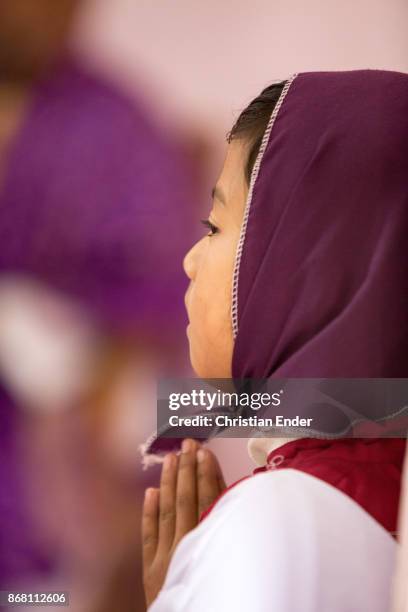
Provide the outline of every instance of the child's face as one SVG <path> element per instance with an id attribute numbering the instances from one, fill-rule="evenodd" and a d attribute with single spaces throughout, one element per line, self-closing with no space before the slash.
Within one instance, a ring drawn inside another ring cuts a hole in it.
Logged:
<path id="1" fill-rule="evenodd" d="M 184 270 L 191 281 L 185 297 L 185 301 L 189 320 L 187 331 L 189 341 L 191 363 L 197 375 L 204 378 L 231 378 L 233 343 L 231 319 L 231 299 L 233 270 L 248 189 L 244 170 L 248 154 L 246 142 L 236 139 L 229 144 L 223 168 L 214 190 L 213 205 L 208 219 L 209 223 L 208 235 L 195 244 L 187 254 L 184 261 Z"/>

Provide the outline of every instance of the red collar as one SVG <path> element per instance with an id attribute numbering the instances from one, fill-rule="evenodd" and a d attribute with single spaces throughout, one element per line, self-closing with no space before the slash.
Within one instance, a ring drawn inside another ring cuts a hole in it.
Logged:
<path id="1" fill-rule="evenodd" d="M 287 468 L 296 469 L 322 480 L 346 494 L 362 507 L 387 530 L 395 535 L 396 529 L 403 461 L 405 452 L 405 439 L 392 438 L 384 439 L 348 439 L 330 440 L 305 438 L 291 441 L 269 453 L 266 466 L 254 469 L 253 474 Z M 246 476 L 227 488 L 216 501 L 229 490 L 250 476 Z M 207 516 L 216 502 L 201 515 L 200 520 Z"/>

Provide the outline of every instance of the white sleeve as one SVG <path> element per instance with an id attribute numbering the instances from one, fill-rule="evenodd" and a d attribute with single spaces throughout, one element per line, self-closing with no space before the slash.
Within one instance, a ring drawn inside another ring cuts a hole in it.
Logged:
<path id="1" fill-rule="evenodd" d="M 388 609 L 396 545 L 392 537 L 354 501 L 333 487 L 316 478 L 295 470 L 287 469 L 255 475 L 239 484 L 221 498 L 207 518 L 180 542 L 172 559 L 163 589 L 148 612 L 299 612 L 383 612 Z"/>

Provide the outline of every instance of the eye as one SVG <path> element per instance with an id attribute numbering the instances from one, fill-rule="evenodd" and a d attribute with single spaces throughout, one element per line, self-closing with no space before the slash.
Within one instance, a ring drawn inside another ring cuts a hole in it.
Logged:
<path id="1" fill-rule="evenodd" d="M 210 230 L 208 234 L 210 237 L 214 235 L 218 232 L 218 228 L 211 222 L 207 219 L 205 219 L 201 220 L 201 222 L 204 226 Z"/>

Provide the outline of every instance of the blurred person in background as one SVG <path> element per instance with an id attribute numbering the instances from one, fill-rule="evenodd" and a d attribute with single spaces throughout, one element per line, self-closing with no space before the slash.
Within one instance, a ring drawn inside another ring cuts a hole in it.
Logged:
<path id="1" fill-rule="evenodd" d="M 2 0 L 0 7 L 0 515 L 0 589 L 58 588 L 71 591 L 70 610 L 136 610 L 142 599 L 142 590 L 137 527 L 143 483 L 137 447 L 153 424 L 155 395 L 154 380 L 163 367 L 177 372 L 185 366 L 179 350 L 184 314 L 181 296 L 186 285 L 179 263 L 191 239 L 191 202 L 188 176 L 192 176 L 180 144 L 163 135 L 140 102 L 131 102 L 104 80 L 84 69 L 69 47 L 70 35 L 81 1 L 71 0 Z"/>

